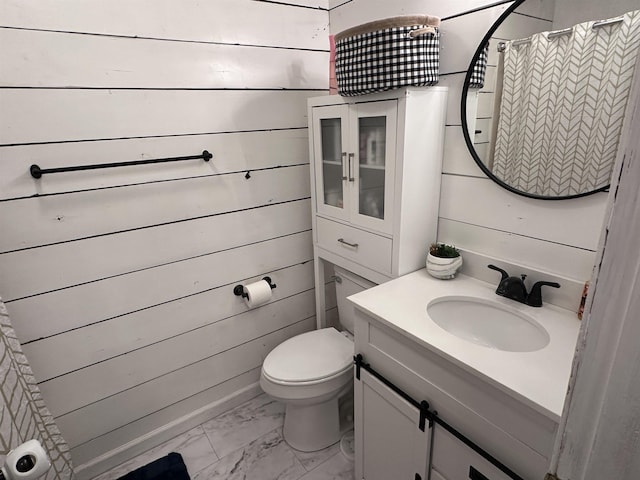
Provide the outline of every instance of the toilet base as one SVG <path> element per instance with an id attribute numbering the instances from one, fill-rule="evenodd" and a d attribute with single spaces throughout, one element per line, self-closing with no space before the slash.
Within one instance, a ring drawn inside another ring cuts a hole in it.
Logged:
<path id="1" fill-rule="evenodd" d="M 285 414 L 283 433 L 285 441 L 294 449 L 305 452 L 318 451 L 336 443 L 340 440 L 341 436 L 339 416 L 339 402 L 337 396 L 321 404 L 303 405 L 287 404 Z"/>

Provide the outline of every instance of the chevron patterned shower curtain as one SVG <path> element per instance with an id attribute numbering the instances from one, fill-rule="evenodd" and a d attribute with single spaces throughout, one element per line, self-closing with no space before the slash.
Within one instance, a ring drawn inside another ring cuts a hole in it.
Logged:
<path id="1" fill-rule="evenodd" d="M 0 460 L 0 464 L 4 464 L 4 458 L 9 451 L 31 439 L 38 439 L 48 454 L 52 466 L 42 480 L 67 480 L 72 478 L 73 472 L 69 450 L 43 400 L 39 388 L 13 329 L 4 303 L 0 300 Z"/>
<path id="2" fill-rule="evenodd" d="M 520 190 L 543 196 L 569 196 L 603 187 L 608 184 L 616 153 L 637 55 L 640 48 L 640 10 L 624 14 L 622 22 L 593 28 L 594 21 L 575 25 L 571 34 L 547 38 L 548 32 L 533 35 L 528 42 L 516 41 L 507 42 L 504 57 L 504 76 L 492 171 L 500 179 Z"/>

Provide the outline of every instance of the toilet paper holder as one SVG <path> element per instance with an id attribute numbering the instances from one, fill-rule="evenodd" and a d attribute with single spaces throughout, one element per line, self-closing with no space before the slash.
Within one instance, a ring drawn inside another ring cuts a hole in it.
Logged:
<path id="1" fill-rule="evenodd" d="M 244 292 L 244 285 L 240 284 L 234 287 L 233 291 L 234 295 L 239 296 L 243 298 L 248 298 L 248 294 Z M 276 284 L 274 284 L 269 276 L 265 276 L 262 280 L 266 281 L 269 285 L 269 286 L 272 290 L 276 288 Z"/>
<path id="2" fill-rule="evenodd" d="M 0 467 L 0 480 L 35 480 L 46 474 L 51 467 L 51 463 L 46 452 L 39 441 L 35 439 L 31 439 L 11 450 L 6 456 Z"/>

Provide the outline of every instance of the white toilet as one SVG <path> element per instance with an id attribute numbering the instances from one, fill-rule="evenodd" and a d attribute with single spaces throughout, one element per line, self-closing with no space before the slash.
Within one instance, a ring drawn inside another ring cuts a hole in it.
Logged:
<path id="1" fill-rule="evenodd" d="M 332 327 L 308 332 L 291 338 L 279 345 L 267 355 L 262 367 L 260 382 L 262 389 L 271 397 L 286 404 L 283 436 L 288 444 L 298 450 L 310 452 L 325 448 L 339 441 L 342 434 L 351 428 L 352 413 L 343 410 L 352 408 L 354 343 L 352 334 L 354 325 L 353 308 L 345 299 L 349 296 L 376 285 L 350 272 L 335 267 L 338 310 L 341 324 L 345 331 L 341 332 Z"/>

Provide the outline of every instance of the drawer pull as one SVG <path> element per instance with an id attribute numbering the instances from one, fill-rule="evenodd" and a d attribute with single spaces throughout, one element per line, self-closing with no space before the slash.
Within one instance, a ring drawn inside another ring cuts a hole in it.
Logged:
<path id="1" fill-rule="evenodd" d="M 469 479 L 472 480 L 490 480 L 490 479 L 481 473 L 472 466 L 470 466 L 469 475 Z"/>
<path id="2" fill-rule="evenodd" d="M 346 241 L 342 238 L 340 238 L 337 240 L 340 244 L 341 243 L 350 247 L 357 248 L 358 248 L 359 244 L 357 243 L 350 243 Z"/>

